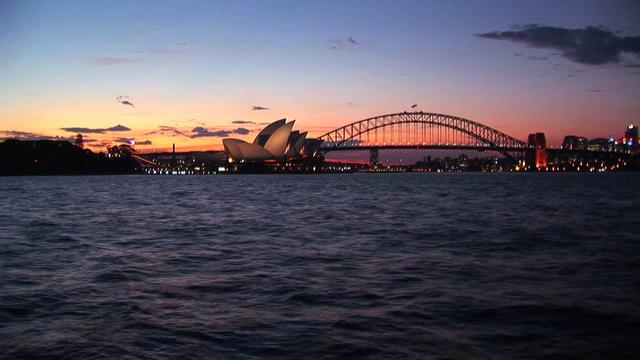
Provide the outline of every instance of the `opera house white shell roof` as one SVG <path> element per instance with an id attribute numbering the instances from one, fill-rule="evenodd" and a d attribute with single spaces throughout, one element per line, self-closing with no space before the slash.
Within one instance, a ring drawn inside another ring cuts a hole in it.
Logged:
<path id="1" fill-rule="evenodd" d="M 323 141 L 316 139 L 306 139 L 307 132 L 292 131 L 295 120 L 287 122 L 285 118 L 274 122 L 263 128 L 251 143 L 238 139 L 231 138 L 222 140 L 224 148 L 231 161 L 235 162 L 273 160 L 283 161 L 292 158 L 296 159 L 304 157 L 314 156 L 318 151 Z"/>

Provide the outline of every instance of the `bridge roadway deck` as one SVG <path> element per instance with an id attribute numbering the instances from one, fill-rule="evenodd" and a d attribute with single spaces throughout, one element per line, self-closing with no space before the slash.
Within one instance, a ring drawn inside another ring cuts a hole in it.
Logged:
<path id="1" fill-rule="evenodd" d="M 335 151 L 360 151 L 379 150 L 410 149 L 418 150 L 422 149 L 443 150 L 468 150 L 485 151 L 512 152 L 529 150 L 528 148 L 516 147 L 501 147 L 479 146 L 455 145 L 366 145 L 364 146 L 333 146 L 321 147 L 321 151 L 325 153 Z"/>

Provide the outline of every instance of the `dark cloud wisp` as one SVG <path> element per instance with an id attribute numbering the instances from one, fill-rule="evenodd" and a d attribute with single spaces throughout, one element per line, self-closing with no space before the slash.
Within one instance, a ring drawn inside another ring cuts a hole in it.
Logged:
<path id="1" fill-rule="evenodd" d="M 351 36 L 349 36 L 345 38 L 333 39 L 327 41 L 331 44 L 330 49 L 334 50 L 338 50 L 350 47 L 361 46 L 366 45 L 368 44 L 358 40 Z"/>
<path id="2" fill-rule="evenodd" d="M 94 148 L 105 148 L 111 145 L 111 143 L 107 142 L 99 142 L 101 143 L 88 144 L 87 146 Z"/>
<path id="3" fill-rule="evenodd" d="M 561 56 L 575 62 L 588 65 L 619 64 L 622 60 L 621 54 L 626 53 L 640 56 L 640 36 L 623 36 L 606 28 L 596 27 L 588 27 L 580 29 L 572 29 L 534 24 L 516 27 L 513 31 L 495 31 L 475 35 L 481 38 L 497 40 L 504 40 L 519 43 L 530 47 L 551 49 L 558 50 Z"/>
<path id="4" fill-rule="evenodd" d="M 86 134 L 89 133 L 99 134 L 103 134 L 107 132 L 113 132 L 130 131 L 131 129 L 125 126 L 119 124 L 109 128 L 97 128 L 75 127 L 61 128 L 61 130 L 69 132 Z"/>
<path id="5" fill-rule="evenodd" d="M 15 139 L 28 141 L 39 140 L 73 140 L 73 137 L 67 138 L 56 136 L 50 136 L 29 132 L 20 131 L 12 130 L 0 130 L 0 139 L 2 140 L 11 139 Z"/>
<path id="6" fill-rule="evenodd" d="M 131 129 L 125 126 L 118 124 L 118 125 L 108 128 L 104 129 L 105 132 L 122 131 L 130 131 Z"/>
<path id="7" fill-rule="evenodd" d="M 253 107 L 252 105 L 252 111 L 264 111 L 271 110 L 270 108 L 262 106 L 258 106 L 254 105 Z"/>
<path id="8" fill-rule="evenodd" d="M 253 121 L 237 120 L 235 120 L 230 123 L 235 124 L 255 124 L 255 122 Z"/>
<path id="9" fill-rule="evenodd" d="M 133 107 L 135 107 L 135 106 L 132 102 L 127 99 L 130 97 L 121 95 L 116 98 L 116 101 L 121 104 Z"/>
<path id="10" fill-rule="evenodd" d="M 231 130 L 210 130 L 203 127 L 195 127 L 192 132 L 191 138 L 206 137 L 227 137 L 234 134 L 239 135 L 245 135 L 251 132 L 250 130 L 245 128 L 238 128 Z"/>
<path id="11" fill-rule="evenodd" d="M 61 130 L 69 132 L 86 134 L 91 133 L 98 134 L 102 134 L 105 132 L 104 129 L 96 129 L 81 127 L 70 127 L 66 128 L 61 128 Z"/>
<path id="12" fill-rule="evenodd" d="M 51 137 L 30 132 L 19 131 L 13 130 L 4 130 L 0 132 L 0 139 L 10 139 L 31 140 L 49 140 Z"/>
<path id="13" fill-rule="evenodd" d="M 65 141 L 74 142 L 77 138 L 74 136 L 65 137 L 61 136 L 54 136 L 44 135 L 36 133 L 12 130 L 0 130 L 0 140 L 13 139 L 28 141 L 44 140 Z M 97 142 L 97 139 L 92 139 L 87 136 L 83 136 L 83 143 L 90 143 Z"/>
<path id="14" fill-rule="evenodd" d="M 114 137 L 113 142 L 122 144 L 137 145 L 150 145 L 153 143 L 149 140 L 143 140 L 137 141 L 133 138 L 126 138 L 118 137 L 120 138 L 115 138 Z"/>
<path id="15" fill-rule="evenodd" d="M 134 139 L 130 138 L 123 138 L 119 137 L 121 138 L 114 138 L 113 141 L 117 143 L 126 144 L 130 144 L 134 142 Z"/>
<path id="16" fill-rule="evenodd" d="M 151 131 L 144 134 L 144 135 L 149 136 L 147 135 L 159 134 L 164 135 L 168 133 L 169 134 L 174 137 L 177 136 L 182 136 L 189 137 L 189 135 L 173 126 L 167 126 L 161 125 L 160 127 L 159 125 L 159 130 Z"/>

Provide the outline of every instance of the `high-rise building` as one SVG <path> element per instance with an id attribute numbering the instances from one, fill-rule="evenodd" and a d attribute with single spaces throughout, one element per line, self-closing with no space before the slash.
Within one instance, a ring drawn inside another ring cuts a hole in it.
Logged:
<path id="1" fill-rule="evenodd" d="M 528 144 L 530 148 L 528 152 L 527 158 L 529 163 L 532 170 L 545 170 L 548 165 L 548 159 L 546 145 L 546 139 L 544 133 L 535 133 L 529 135 L 528 140 Z"/>
<path id="2" fill-rule="evenodd" d="M 626 141 L 630 141 L 637 142 L 638 140 L 638 126 L 634 125 L 635 124 L 630 124 L 626 130 L 625 133 L 625 139 Z"/>

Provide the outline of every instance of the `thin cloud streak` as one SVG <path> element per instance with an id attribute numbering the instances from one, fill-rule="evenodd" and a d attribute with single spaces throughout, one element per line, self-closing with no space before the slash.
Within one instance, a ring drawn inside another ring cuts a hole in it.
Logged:
<path id="1" fill-rule="evenodd" d="M 89 65 L 104 66 L 133 65 L 136 65 L 148 63 L 148 59 L 142 58 L 127 58 L 105 57 L 98 57 L 94 58 L 84 59 L 82 62 Z"/>

